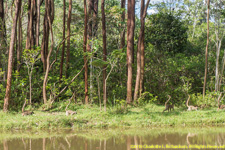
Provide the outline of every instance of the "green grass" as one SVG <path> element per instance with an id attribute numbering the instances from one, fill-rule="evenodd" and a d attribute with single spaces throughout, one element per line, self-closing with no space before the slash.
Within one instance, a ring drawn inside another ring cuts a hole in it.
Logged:
<path id="1" fill-rule="evenodd" d="M 86 129 L 95 128 L 121 128 L 150 127 L 187 127 L 216 126 L 221 126 L 225 124 L 225 111 L 216 111 L 216 108 L 213 108 L 205 110 L 191 111 L 187 111 L 183 108 L 175 108 L 175 111 L 161 113 L 165 106 L 159 106 L 152 104 L 148 104 L 141 107 L 130 107 L 126 110 L 118 108 L 107 108 L 107 112 L 99 111 L 99 108 L 97 106 L 87 107 L 81 107 L 76 110 L 78 114 L 71 116 L 66 116 L 64 112 L 58 112 L 50 113 L 48 112 L 34 111 L 35 114 L 31 116 L 22 116 L 21 113 L 17 113 L 13 112 L 7 113 L 0 112 L 0 129 L 8 130 L 11 129 L 71 129 L 82 128 Z"/>

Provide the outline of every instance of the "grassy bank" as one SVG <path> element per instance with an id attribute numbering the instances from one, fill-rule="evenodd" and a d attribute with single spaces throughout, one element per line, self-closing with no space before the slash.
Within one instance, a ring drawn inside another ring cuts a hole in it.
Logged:
<path id="1" fill-rule="evenodd" d="M 165 127 L 172 126 L 181 127 L 185 126 L 189 127 L 196 126 L 219 126 L 225 124 L 225 111 L 217 111 L 216 108 L 213 108 L 205 110 L 191 111 L 187 111 L 183 108 L 175 108 L 175 111 L 162 113 L 164 106 L 159 106 L 152 104 L 148 104 L 141 107 L 130 107 L 125 110 L 118 108 L 108 108 L 107 112 L 99 111 L 99 108 L 94 106 L 90 107 L 83 106 L 77 109 L 77 114 L 72 116 L 66 116 L 64 112 L 48 112 L 34 111 L 35 114 L 31 116 L 22 116 L 21 113 L 12 112 L 10 113 L 6 113 L 0 112 L 0 129 L 46 129 L 69 128 L 74 128 L 72 129 L 81 128 L 110 128 L 141 127 Z"/>

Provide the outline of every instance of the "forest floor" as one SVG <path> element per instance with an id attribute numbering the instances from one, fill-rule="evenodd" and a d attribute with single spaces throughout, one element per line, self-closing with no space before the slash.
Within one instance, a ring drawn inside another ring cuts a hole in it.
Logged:
<path id="1" fill-rule="evenodd" d="M 217 111 L 217 108 L 212 108 L 203 110 L 191 111 L 186 111 L 186 108 L 177 108 L 176 106 L 174 111 L 162 113 L 164 106 L 160 106 L 153 104 L 146 104 L 145 106 L 135 107 L 130 107 L 126 109 L 122 109 L 121 107 L 111 107 L 107 108 L 107 112 L 100 111 L 98 106 L 83 106 L 77 109 L 77 114 L 70 116 L 66 116 L 65 112 L 50 112 L 34 111 L 34 115 L 28 116 L 22 116 L 21 113 L 13 112 L 5 113 L 0 110 L 0 129 L 10 130 L 11 129 L 67 129 L 65 128 L 71 129 L 82 128 L 86 129 L 101 128 L 117 128 L 156 127 L 189 127 L 216 126 L 220 126 L 225 125 L 225 111 L 223 110 Z"/>

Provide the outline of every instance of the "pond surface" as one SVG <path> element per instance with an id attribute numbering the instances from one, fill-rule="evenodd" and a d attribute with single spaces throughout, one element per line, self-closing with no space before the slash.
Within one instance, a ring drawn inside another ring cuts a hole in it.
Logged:
<path id="1" fill-rule="evenodd" d="M 210 127 L 208 128 L 168 128 L 164 129 L 160 128 L 148 129 L 149 128 L 141 129 L 119 129 L 97 130 L 77 130 L 37 131 L 0 131 L 0 150 L 126 150 L 157 149 L 221 149 L 225 149 L 225 128 Z"/>

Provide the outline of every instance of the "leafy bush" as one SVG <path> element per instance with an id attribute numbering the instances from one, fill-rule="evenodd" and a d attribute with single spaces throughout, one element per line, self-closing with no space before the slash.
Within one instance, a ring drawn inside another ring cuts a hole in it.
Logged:
<path id="1" fill-rule="evenodd" d="M 157 13 L 159 14 L 154 14 L 150 16 L 148 16 L 148 20 L 146 24 L 146 41 L 150 42 L 153 46 L 154 45 L 157 50 L 162 51 L 173 52 L 171 53 L 183 52 L 185 47 L 187 43 L 187 27 L 184 26 L 184 24 L 179 17 L 173 15 L 169 13 Z"/>

